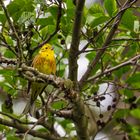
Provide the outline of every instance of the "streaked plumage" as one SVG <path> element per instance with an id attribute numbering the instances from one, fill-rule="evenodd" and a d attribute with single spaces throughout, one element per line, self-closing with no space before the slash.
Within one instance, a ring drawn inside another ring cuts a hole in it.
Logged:
<path id="1" fill-rule="evenodd" d="M 56 72 L 56 63 L 54 53 L 54 51 L 51 45 L 50 44 L 47 44 L 43 45 L 38 54 L 39 55 L 36 55 L 32 63 L 32 66 L 38 70 L 40 72 L 48 75 L 51 74 L 55 74 Z M 42 83 L 32 82 L 31 85 L 31 92 L 29 101 L 26 106 L 23 112 L 25 114 L 26 114 L 29 112 L 33 117 L 35 113 L 35 107 L 34 103 L 38 96 L 39 95 L 42 93 L 46 86 L 46 84 Z"/>

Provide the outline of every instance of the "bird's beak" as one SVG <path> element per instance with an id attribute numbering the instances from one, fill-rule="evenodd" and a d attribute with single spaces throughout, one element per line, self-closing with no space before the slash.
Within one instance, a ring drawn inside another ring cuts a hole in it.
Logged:
<path id="1" fill-rule="evenodd" d="M 52 47 L 51 50 L 54 50 L 54 47 Z"/>

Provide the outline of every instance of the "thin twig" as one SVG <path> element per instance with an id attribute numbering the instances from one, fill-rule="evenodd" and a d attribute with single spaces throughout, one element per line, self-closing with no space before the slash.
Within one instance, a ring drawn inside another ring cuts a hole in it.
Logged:
<path id="1" fill-rule="evenodd" d="M 38 123 L 39 125 L 39 121 L 40 123 L 43 119 L 44 121 L 45 116 L 43 116 L 39 118 L 37 122 L 35 122 L 33 126 L 25 132 L 23 140 L 25 140 L 28 133 L 32 130 L 37 126 Z"/>
<path id="2" fill-rule="evenodd" d="M 138 41 L 139 43 L 140 39 L 140 38 L 115 38 L 111 40 L 114 41 Z"/>
<path id="3" fill-rule="evenodd" d="M 116 2 L 120 8 L 122 5 L 119 0 L 116 0 Z"/>
<path id="4" fill-rule="evenodd" d="M 57 1 L 59 2 L 58 6 L 57 19 L 55 30 L 46 40 L 41 43 L 36 47 L 35 47 L 32 51 L 33 54 L 34 52 L 35 51 L 48 42 L 56 35 L 60 28 L 60 24 L 62 13 L 62 4 L 61 0 Z"/>
<path id="5" fill-rule="evenodd" d="M 123 15 L 126 9 L 127 9 L 132 6 L 133 3 L 137 1 L 135 0 L 132 2 L 127 1 L 123 7 L 123 11 L 121 8 L 121 10 L 116 18 L 116 19 L 113 25 L 112 26 L 110 31 L 102 47 L 103 49 L 98 51 L 95 57 L 91 62 L 89 65 L 87 70 L 82 77 L 79 82 L 79 86 L 80 88 L 83 87 L 84 83 L 88 80 L 87 79 L 89 76 L 92 70 L 98 63 L 102 55 L 103 55 L 107 48 L 106 47 L 110 44 L 115 32 L 117 29 Z"/>
<path id="6" fill-rule="evenodd" d="M 24 122 L 15 117 L 11 115 L 0 111 L 0 114 L 6 116 L 11 119 L 13 120 L 11 121 L 15 121 L 21 124 L 25 124 L 28 125 L 26 124 L 32 125 L 36 122 Z"/>
<path id="7" fill-rule="evenodd" d="M 105 75 L 109 73 L 113 73 L 112 72 L 117 70 L 125 66 L 129 65 L 133 65 L 137 62 L 134 62 L 140 59 L 140 54 L 136 56 L 118 65 L 114 67 L 104 71 L 104 72 L 98 74 L 89 78 L 87 81 L 87 82 L 96 80 L 98 78 L 103 77 L 101 76 Z"/>
<path id="8" fill-rule="evenodd" d="M 96 49 L 91 49 L 83 51 L 79 51 L 79 52 L 84 53 L 92 52 L 93 51 L 97 51 L 105 49 L 103 48 L 94 48 Z M 108 47 L 107 45 L 106 48 L 111 48 L 114 47 L 112 48 L 119 46 L 120 46 L 120 44 L 112 44 L 111 46 L 111 43 Z M 125 47 L 125 45 L 121 45 L 121 46 Z"/>
<path id="9" fill-rule="evenodd" d="M 77 52 L 77 55 L 81 54 L 83 51 L 87 49 L 90 44 L 96 42 L 96 41 L 98 38 L 100 34 L 101 32 L 102 34 L 102 31 L 108 27 L 110 23 L 124 11 L 125 11 L 129 8 L 133 6 L 131 5 L 136 2 L 134 2 L 132 3 L 128 6 L 122 6 L 122 10 L 121 8 L 120 11 L 107 22 L 97 33 L 96 36 L 92 37 L 88 39 L 88 43 L 85 45 L 81 51 Z M 126 5 L 126 4 L 125 3 L 125 5 Z"/>
<path id="10" fill-rule="evenodd" d="M 4 36 L 1 34 L 0 38 L 3 43 L 0 44 L 1 46 L 5 46 L 6 48 L 9 49 L 15 56 L 18 56 L 18 55 L 15 51 L 10 45 L 9 46 Z M 3 44 L 4 43 L 4 44 Z"/>
<path id="11" fill-rule="evenodd" d="M 17 45 L 18 53 L 19 54 L 18 57 L 20 60 L 21 62 L 23 57 L 22 54 L 23 56 L 22 51 L 22 50 L 20 46 L 20 39 L 16 30 L 13 23 L 10 18 L 10 15 L 3 2 L 3 0 L 0 0 L 0 3 L 4 11 L 6 17 L 9 25 L 11 29 L 12 30 L 14 35 L 15 35 L 17 41 Z"/>
<path id="12" fill-rule="evenodd" d="M 10 59 L 3 57 L 0 56 L 0 64 L 3 63 L 7 64 L 7 65 L 11 64 L 16 65 L 17 64 L 17 60 L 13 59 Z"/>

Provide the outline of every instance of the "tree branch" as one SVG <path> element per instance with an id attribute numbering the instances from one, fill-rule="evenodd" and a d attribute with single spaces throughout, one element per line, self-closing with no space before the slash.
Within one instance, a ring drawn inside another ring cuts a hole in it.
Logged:
<path id="1" fill-rule="evenodd" d="M 88 126 L 87 118 L 85 114 L 85 107 L 83 101 L 79 98 L 78 97 L 76 101 L 75 99 L 75 103 L 76 105 L 74 107 L 74 120 L 76 127 L 77 133 L 79 140 L 89 140 L 89 135 L 87 130 Z"/>
<path id="2" fill-rule="evenodd" d="M 75 125 L 79 140 L 89 140 L 89 136 L 90 136 L 88 128 L 90 124 L 93 124 L 92 129 L 92 135 L 95 135 L 97 128 L 96 123 L 93 118 L 94 116 L 86 112 L 86 106 L 84 102 L 77 91 L 73 90 L 73 82 L 70 80 L 69 79 L 65 80 L 59 77 L 58 77 L 51 75 L 46 75 L 41 73 L 37 71 L 33 68 L 32 67 L 28 67 L 24 64 L 23 63 L 19 69 L 19 70 L 24 77 L 28 80 L 29 80 L 33 82 L 40 82 L 53 85 L 56 88 L 58 88 L 62 90 L 65 94 L 65 98 L 69 100 L 73 107 L 72 110 L 68 111 L 66 111 L 54 112 L 52 109 L 51 111 L 55 113 L 57 114 L 55 115 L 61 116 L 72 119 Z"/>
<path id="3" fill-rule="evenodd" d="M 9 118 L 13 121 L 17 122 L 21 124 L 27 124 L 25 125 L 29 124 L 27 125 L 32 125 L 36 122 L 24 122 L 19 119 L 15 117 L 10 114 L 3 112 L 0 111 L 0 114 Z"/>
<path id="4" fill-rule="evenodd" d="M 77 52 L 77 56 L 78 55 L 80 54 L 88 48 L 89 44 L 96 42 L 96 37 L 98 40 L 98 38 L 100 34 L 101 33 L 102 33 L 104 29 L 106 29 L 113 20 L 117 17 L 118 17 L 118 15 L 129 8 L 130 7 L 122 7 L 122 9 L 120 9 L 120 11 L 107 22 L 97 33 L 96 36 L 95 36 L 88 38 L 86 39 L 88 39 L 88 43 L 85 45 L 81 51 Z"/>
<path id="5" fill-rule="evenodd" d="M 72 35 L 72 39 L 69 55 L 69 78 L 73 81 L 74 81 L 76 85 L 77 82 L 77 72 L 78 68 L 77 59 L 78 58 L 77 55 L 79 45 L 80 39 L 81 23 L 83 10 L 84 6 L 85 0 L 77 0 L 75 13 L 75 17 L 74 22 Z"/>
<path id="6" fill-rule="evenodd" d="M 96 80 L 98 78 L 100 78 L 105 75 L 109 73 L 113 73 L 112 72 L 117 70 L 125 66 L 132 65 L 133 65 L 137 62 L 136 61 L 140 59 L 140 54 L 136 56 L 118 65 L 114 67 L 104 71 L 103 72 L 89 78 L 87 81 L 88 82 Z"/>
<path id="7" fill-rule="evenodd" d="M 15 35 L 17 41 L 17 45 L 18 53 L 19 54 L 18 57 L 21 62 L 23 57 L 21 46 L 20 48 L 20 40 L 16 30 L 13 23 L 10 18 L 10 15 L 5 6 L 3 2 L 3 0 L 0 0 L 0 3 L 2 7 L 6 17 L 9 25 L 11 29 L 12 30 L 14 35 Z"/>
<path id="8" fill-rule="evenodd" d="M 140 39 L 140 38 L 115 38 L 111 40 L 114 41 L 138 41 L 139 43 Z"/>
<path id="9" fill-rule="evenodd" d="M 58 115 L 56 116 L 63 117 L 68 119 L 72 119 L 72 114 L 73 110 L 72 109 L 68 110 L 60 110 L 58 111 L 54 109 L 49 107 L 49 111 L 53 114 Z"/>
<path id="10" fill-rule="evenodd" d="M 16 130 L 17 128 L 18 133 L 24 133 L 28 131 L 29 129 L 30 128 L 26 127 L 25 126 L 20 124 L 20 123 L 12 121 L 5 120 L 1 118 L 0 119 L 0 124 L 15 128 Z M 33 130 L 31 130 L 30 129 L 29 134 L 35 137 L 44 138 L 44 139 L 53 140 L 63 140 L 63 138 L 59 138 L 54 136 L 53 135 L 46 132 L 42 132 Z"/>
<path id="11" fill-rule="evenodd" d="M 138 0 L 133 0 L 135 1 L 131 2 L 128 0 L 123 7 L 124 10 L 121 10 L 116 18 L 116 20 L 115 20 L 113 25 L 112 26 L 110 31 L 102 47 L 102 50 L 97 51 L 97 53 L 95 57 L 89 65 L 87 70 L 82 77 L 79 82 L 79 87 L 81 88 L 85 83 L 91 72 L 98 63 L 101 57 L 104 53 L 106 51 L 107 47 L 111 42 L 116 30 L 117 30 L 119 24 L 123 15 L 126 10 L 127 9 L 133 5 L 131 4 L 133 4 Z"/>
<path id="12" fill-rule="evenodd" d="M 47 129 L 47 130 L 51 132 L 51 134 L 53 134 L 55 136 L 59 136 L 54 128 L 53 126 L 52 128 L 52 124 L 49 123 L 51 122 L 46 121 L 45 118 L 47 116 L 42 116 L 42 117 L 37 120 L 39 121 L 33 122 L 22 121 L 19 117 L 19 119 L 8 113 L 2 112 L 0 112 L 0 114 L 9 118 L 8 121 L 10 118 L 12 122 L 14 122 L 18 123 L 22 125 L 27 125 L 25 126 L 29 125 L 27 126 L 31 125 L 32 127 L 29 128 L 24 135 L 24 137 L 28 134 L 30 130 L 32 130 L 35 126 L 40 125 Z"/>
<path id="13" fill-rule="evenodd" d="M 17 60 L 13 59 L 11 59 L 3 57 L 0 56 L 0 64 L 4 63 L 8 65 L 11 64 L 16 65 L 17 64 Z"/>
<path id="14" fill-rule="evenodd" d="M 9 49 L 13 54 L 15 54 L 15 56 L 19 56 L 17 54 L 15 51 L 10 45 L 8 45 L 8 43 L 6 42 L 5 37 L 2 34 L 0 34 L 1 35 L 0 38 L 3 43 L 0 43 L 1 46 L 3 46 Z M 4 43 L 4 44 L 3 44 Z"/>
<path id="15" fill-rule="evenodd" d="M 24 64 L 23 63 L 19 69 L 18 68 L 19 72 L 21 72 L 23 76 L 23 77 L 32 82 L 40 82 L 53 85 L 55 88 L 61 88 L 61 90 L 68 90 L 73 86 L 72 82 L 69 82 L 71 80 L 66 80 L 63 79 L 59 77 L 57 77 L 53 75 L 46 75 L 42 73 L 39 72 L 32 67 L 29 67 Z M 68 84 L 67 85 L 67 81 L 70 83 Z"/>
<path id="16" fill-rule="evenodd" d="M 116 0 L 117 5 L 120 7 L 122 6 L 122 5 L 119 0 Z"/>
<path id="17" fill-rule="evenodd" d="M 58 0 L 58 8 L 57 19 L 56 26 L 54 31 L 46 40 L 41 43 L 36 47 L 32 50 L 32 53 L 48 42 L 53 38 L 51 37 L 54 37 L 59 30 L 60 28 L 60 22 L 62 14 L 62 1 L 60 0 Z"/>

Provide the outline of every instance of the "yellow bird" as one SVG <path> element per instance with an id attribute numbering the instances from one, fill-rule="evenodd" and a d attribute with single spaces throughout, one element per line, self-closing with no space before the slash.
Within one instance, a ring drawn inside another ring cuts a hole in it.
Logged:
<path id="1" fill-rule="evenodd" d="M 44 45 L 43 45 L 39 52 L 35 57 L 32 63 L 32 66 L 40 72 L 48 75 L 50 74 L 54 74 L 55 76 L 56 70 L 56 60 L 54 55 L 54 51 L 51 45 L 50 44 L 46 44 Z M 37 100 L 38 95 L 42 95 L 41 94 L 45 88 L 46 86 L 46 84 L 42 83 L 32 82 L 31 85 L 31 92 L 30 96 L 29 101 L 25 107 L 24 112 L 23 110 L 23 114 L 27 114 L 28 112 L 33 116 L 35 116 L 35 105 L 34 105 L 36 98 Z"/>

